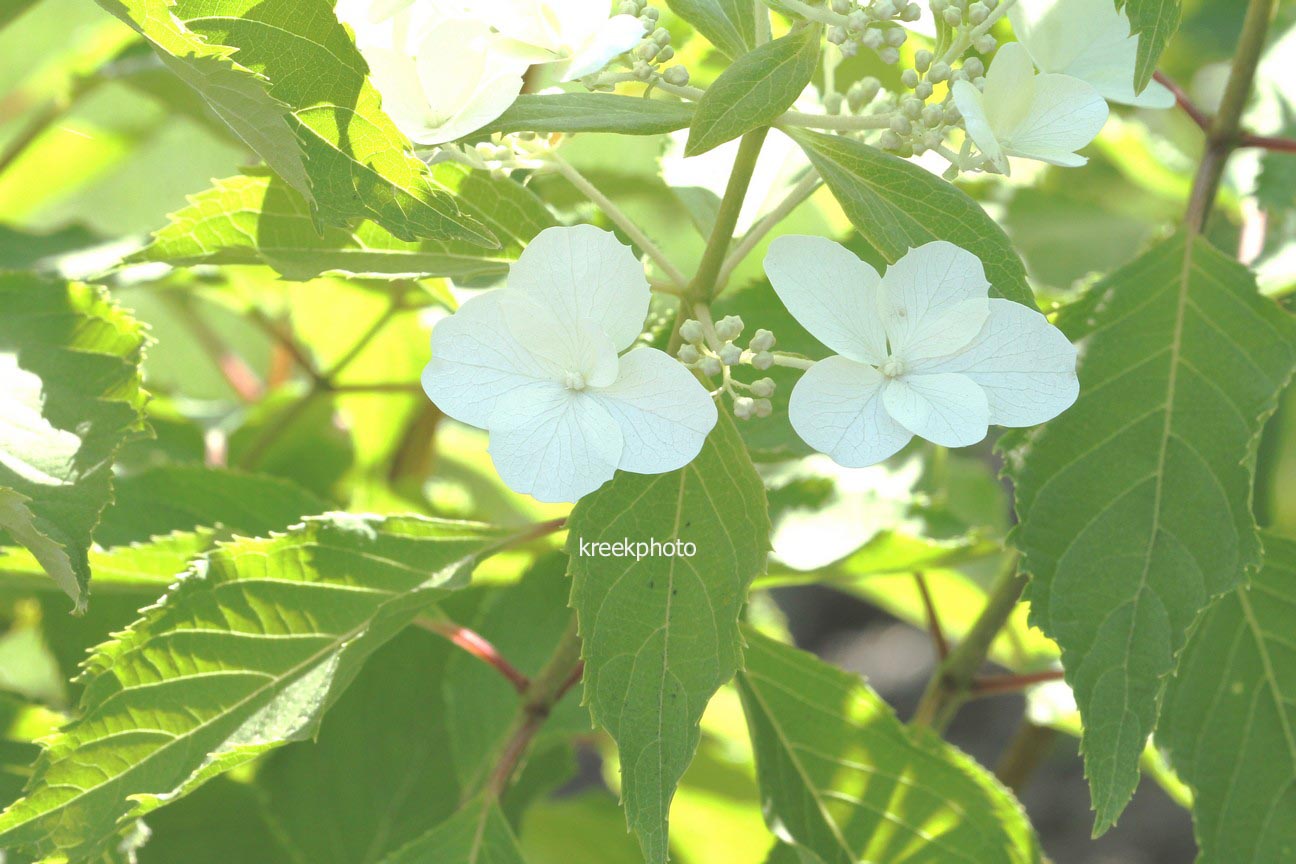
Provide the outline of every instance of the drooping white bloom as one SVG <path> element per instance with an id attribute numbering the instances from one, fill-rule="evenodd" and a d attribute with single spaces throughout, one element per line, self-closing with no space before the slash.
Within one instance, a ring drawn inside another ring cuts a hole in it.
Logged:
<path id="1" fill-rule="evenodd" d="M 718 417 L 712 398 L 684 366 L 659 350 L 642 346 L 624 353 L 641 333 L 651 296 L 640 261 L 609 232 L 584 225 L 541 231 L 511 267 L 508 286 L 472 298 L 433 328 L 433 355 L 422 376 L 424 390 L 442 411 L 459 421 L 490 431 L 490 454 L 501 477 L 512 488 L 548 502 L 573 501 L 601 486 L 619 469 L 646 475 L 682 468 L 696 456 Z"/>
<path id="2" fill-rule="evenodd" d="M 793 316 L 836 355 L 814 364 L 794 386 L 788 414 L 795 430 L 810 445 L 847 467 L 865 467 L 890 457 L 917 435 L 942 446 L 963 447 L 984 439 L 989 424 L 1023 427 L 1049 420 L 1071 405 L 1078 395 L 1075 348 L 1041 313 L 1004 299 L 990 299 L 982 265 L 974 255 L 947 242 L 935 241 L 911 250 L 881 276 L 844 247 L 825 238 L 789 235 L 775 239 L 765 260 L 766 271 L 777 293 Z"/>
<path id="3" fill-rule="evenodd" d="M 609 17 L 609 0 L 493 0 L 483 12 L 500 32 L 518 43 L 516 52 L 536 63 L 565 62 L 562 80 L 569 81 L 600 71 L 614 58 L 634 48 L 644 36 L 644 25 L 634 15 L 620 14 Z"/>
<path id="4" fill-rule="evenodd" d="M 1094 139 L 1101 130 L 1108 116 L 1108 107 L 1101 95 L 1093 86 L 1077 78 L 1057 73 L 1036 74 L 1029 55 L 1019 43 L 1008 43 L 998 51 L 985 78 L 984 92 L 967 81 L 955 81 L 952 91 L 955 103 L 964 119 L 967 132 L 983 153 L 1005 174 L 1009 171 L 1007 155 L 1018 156 L 1072 168 L 1085 164 L 1087 159 L 1074 152 Z"/>
<path id="5" fill-rule="evenodd" d="M 1130 23 L 1124 11 L 1118 10 L 1112 0 L 1018 0 L 1008 12 L 1014 32 L 1041 72 L 1065 74 L 1082 80 L 1095 87 L 1108 101 L 1150 108 L 1168 108 L 1175 104 L 1173 93 L 1154 80 L 1141 93 L 1135 94 L 1134 83 L 1138 38 L 1130 34 Z"/>
<path id="6" fill-rule="evenodd" d="M 492 30 L 487 21 L 447 12 L 445 7 L 429 0 L 341 0 L 336 7 L 338 18 L 352 28 L 358 48 L 370 68 L 370 78 L 382 98 L 382 107 L 404 134 L 417 144 L 434 145 L 460 138 L 488 124 L 506 110 L 522 91 L 523 76 L 531 62 L 512 51 L 512 41 Z"/>

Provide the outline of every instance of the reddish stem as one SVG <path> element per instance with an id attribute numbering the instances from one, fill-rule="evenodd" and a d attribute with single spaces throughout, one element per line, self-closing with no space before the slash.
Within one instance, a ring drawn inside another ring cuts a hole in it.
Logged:
<path id="1" fill-rule="evenodd" d="M 1296 139 L 1291 139 L 1269 136 L 1262 136 L 1245 133 L 1239 139 L 1239 146 L 1246 147 L 1254 147 L 1277 152 L 1296 153 Z"/>
<path id="2" fill-rule="evenodd" d="M 519 693 L 525 693 L 530 684 L 530 679 L 503 657 L 492 643 L 474 631 L 448 620 L 440 619 L 419 619 L 416 623 L 422 628 L 446 638 L 455 645 L 493 668 L 506 678 Z"/>
<path id="3" fill-rule="evenodd" d="M 973 696 L 985 696 L 1019 691 L 1033 685 L 1048 682 L 1062 680 L 1064 675 L 1063 670 L 1048 670 L 1048 671 L 1018 675 L 995 675 L 979 677 L 973 681 L 971 691 Z"/>
<path id="4" fill-rule="evenodd" d="M 1160 71 L 1156 71 L 1153 75 L 1155 79 L 1172 92 L 1179 107 L 1186 112 L 1198 127 L 1204 131 L 1209 131 L 1211 124 L 1211 118 L 1200 109 L 1177 83 Z"/>
<path id="5" fill-rule="evenodd" d="M 926 612 L 928 628 L 939 660 L 943 661 L 949 655 L 949 644 L 944 634 L 925 576 L 922 572 L 914 572 L 914 578 Z"/>

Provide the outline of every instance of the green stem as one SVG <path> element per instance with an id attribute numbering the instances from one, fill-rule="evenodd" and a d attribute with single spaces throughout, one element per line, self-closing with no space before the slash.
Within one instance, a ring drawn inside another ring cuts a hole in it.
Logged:
<path id="1" fill-rule="evenodd" d="M 689 297 L 698 303 L 709 303 L 719 291 L 718 280 L 753 173 L 769 127 L 761 127 L 747 133 L 741 138 L 738 151 L 714 225 L 696 274 L 689 288 Z"/>
<path id="2" fill-rule="evenodd" d="M 766 235 L 822 185 L 822 181 L 817 172 L 811 169 L 793 188 L 781 202 L 749 229 L 735 246 L 733 252 L 727 256 L 721 268 L 717 283 L 719 290 L 723 289 L 734 271 Z"/>
<path id="3" fill-rule="evenodd" d="M 1024 717 L 995 769 L 996 776 L 1003 784 L 1017 794 L 1021 791 L 1039 766 L 1047 757 L 1056 741 L 1058 733 L 1051 727 L 1037 725 Z"/>
<path id="4" fill-rule="evenodd" d="M 962 641 L 953 648 L 932 677 L 912 720 L 914 725 L 927 726 L 942 733 L 964 702 L 968 699 L 977 673 L 985 662 L 992 644 L 1012 613 L 1028 581 L 1015 567 L 1002 576 L 990 593 L 982 612 Z"/>
<path id="5" fill-rule="evenodd" d="M 1207 133 L 1207 144 L 1194 181 L 1185 220 L 1188 230 L 1194 234 L 1204 231 L 1216 198 L 1228 158 L 1240 144 L 1242 115 L 1252 90 L 1256 69 L 1265 44 L 1266 36 L 1276 5 L 1276 0 L 1250 0 L 1223 98 Z"/>

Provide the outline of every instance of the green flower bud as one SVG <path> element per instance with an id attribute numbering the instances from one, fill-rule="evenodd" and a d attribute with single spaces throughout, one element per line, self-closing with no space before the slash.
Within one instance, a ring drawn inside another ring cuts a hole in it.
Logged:
<path id="1" fill-rule="evenodd" d="M 722 374 L 723 366 L 718 358 L 711 356 L 707 356 L 701 358 L 696 367 L 705 375 L 709 377 L 717 377 Z"/>
<path id="2" fill-rule="evenodd" d="M 763 328 L 757 330 L 749 342 L 749 347 L 752 352 L 767 352 L 775 346 L 776 340 L 772 332 Z"/>
<path id="3" fill-rule="evenodd" d="M 884 64 L 892 65 L 898 62 L 899 58 L 899 52 L 897 48 L 893 47 L 885 47 L 877 53 L 879 58 Z"/>
<path id="4" fill-rule="evenodd" d="M 920 81 L 915 89 L 915 95 L 918 99 L 923 100 L 930 98 L 933 94 L 934 89 L 932 84 L 927 81 Z"/>
<path id="5" fill-rule="evenodd" d="M 948 79 L 951 73 L 950 66 L 943 62 L 936 62 L 930 69 L 928 76 L 929 80 L 937 83 L 942 82 Z"/>
<path id="6" fill-rule="evenodd" d="M 925 49 L 920 49 L 915 54 L 915 68 L 920 73 L 926 73 L 931 66 L 934 56 L 932 51 Z"/>
<path id="7" fill-rule="evenodd" d="M 775 382 L 770 378 L 766 377 L 753 382 L 751 386 L 751 390 L 757 397 L 766 398 L 772 395 L 775 390 Z"/>
<path id="8" fill-rule="evenodd" d="M 659 27 L 652 32 L 651 37 L 657 45 L 664 47 L 671 43 L 671 34 L 667 29 Z"/>
<path id="9" fill-rule="evenodd" d="M 668 83 L 675 86 L 683 86 L 687 85 L 690 79 L 688 70 L 683 65 L 676 65 L 666 69 L 663 73 L 663 79 Z"/>
<path id="10" fill-rule="evenodd" d="M 994 50 L 998 42 L 993 35 L 986 33 L 973 42 L 973 46 L 977 52 L 984 54 L 988 54 Z"/>
<path id="11" fill-rule="evenodd" d="M 772 404 L 770 400 L 762 398 L 755 400 L 754 407 L 754 413 L 757 418 L 764 418 L 769 417 L 772 413 Z"/>
<path id="12" fill-rule="evenodd" d="M 892 47 L 898 47 L 904 44 L 907 39 L 907 31 L 901 27 L 893 27 L 885 31 L 885 40 L 888 45 Z"/>
<path id="13" fill-rule="evenodd" d="M 715 330 L 718 337 L 724 341 L 731 341 L 737 338 L 741 334 L 744 327 L 744 323 L 740 317 L 735 315 L 727 315 L 719 320 L 715 326 Z"/>
<path id="14" fill-rule="evenodd" d="M 949 26 L 956 27 L 962 23 L 963 18 L 962 11 L 954 7 L 950 7 L 944 11 L 942 17 Z"/>
<path id="15" fill-rule="evenodd" d="M 742 350 L 732 342 L 726 342 L 720 349 L 718 353 L 722 363 L 728 366 L 737 366 L 741 359 Z"/>
<path id="16" fill-rule="evenodd" d="M 681 338 L 687 343 L 696 345 L 701 343 L 704 338 L 704 331 L 702 326 L 699 321 L 692 319 L 688 319 L 681 324 L 680 331 Z"/>
<path id="17" fill-rule="evenodd" d="M 918 72 L 914 69 L 904 69 L 901 75 L 901 83 L 906 87 L 911 89 L 916 88 L 919 82 Z"/>
<path id="18" fill-rule="evenodd" d="M 755 411 L 755 400 L 749 397 L 737 397 L 734 401 L 734 414 L 737 419 L 748 419 L 752 417 Z"/>
<path id="19" fill-rule="evenodd" d="M 752 358 L 751 365 L 756 369 L 762 371 L 769 369 L 774 365 L 774 355 L 769 351 L 760 351 Z"/>
<path id="20" fill-rule="evenodd" d="M 674 58 L 675 54 L 673 47 L 669 46 L 665 46 L 659 50 L 656 57 L 656 61 L 660 63 L 668 62 Z"/>
<path id="21" fill-rule="evenodd" d="M 849 0 L 832 0 L 830 7 L 832 11 L 839 15 L 847 15 L 852 11 L 854 4 Z"/>
<path id="22" fill-rule="evenodd" d="M 689 367 L 695 364 L 702 358 L 697 347 L 691 344 L 686 344 L 680 347 L 677 355 L 679 360 Z"/>
<path id="23" fill-rule="evenodd" d="M 829 28 L 826 38 L 828 42 L 836 45 L 840 45 L 846 42 L 848 38 L 848 34 L 845 28 L 838 25 Z"/>

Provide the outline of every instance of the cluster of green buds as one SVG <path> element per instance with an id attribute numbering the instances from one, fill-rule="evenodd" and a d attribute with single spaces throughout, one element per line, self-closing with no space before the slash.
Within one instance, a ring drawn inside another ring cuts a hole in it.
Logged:
<path id="1" fill-rule="evenodd" d="M 775 389 L 775 382 L 766 376 L 748 384 L 734 378 L 733 370 L 744 363 L 762 371 L 774 365 L 773 348 L 777 342 L 770 330 L 758 329 L 748 342 L 746 350 L 737 343 L 745 325 L 739 316 L 729 314 L 710 327 L 698 320 L 690 319 L 681 324 L 680 335 L 684 343 L 676 355 L 687 366 L 712 379 L 719 378 L 721 383 L 712 395 L 727 394 L 733 401 L 733 413 L 738 419 L 763 418 L 772 414 L 771 398 Z"/>
<path id="2" fill-rule="evenodd" d="M 969 57 L 954 69 L 945 61 L 935 59 L 931 51 L 923 50 L 916 52 L 914 68 L 903 70 L 901 82 L 908 92 L 890 94 L 881 109 L 891 114 L 888 126 L 878 138 L 878 146 L 905 156 L 921 154 L 930 150 L 941 150 L 949 129 L 959 124 L 961 117 L 952 99 L 950 88 L 955 81 L 967 80 L 979 87 L 984 86 L 984 64 L 978 57 Z M 941 100 L 933 100 L 936 85 L 945 84 Z"/>
<path id="3" fill-rule="evenodd" d="M 921 11 L 917 3 L 910 0 L 830 0 L 828 9 L 831 14 L 826 20 L 828 26 L 827 41 L 838 46 L 844 56 L 854 56 L 861 47 L 874 51 L 883 62 L 894 65 L 899 59 L 899 50 L 906 40 L 908 32 L 897 22 L 913 22 L 919 19 Z"/>
<path id="4" fill-rule="evenodd" d="M 970 31 L 982 24 L 999 4 L 1000 0 L 938 0 L 930 0 L 930 5 L 934 15 L 956 31 Z M 996 48 L 996 39 L 988 33 L 979 35 L 971 41 L 971 47 L 981 54 L 988 54 Z"/>
<path id="5" fill-rule="evenodd" d="M 545 157 L 556 145 L 561 135 L 539 135 L 533 132 L 518 132 L 509 134 L 494 133 L 489 140 L 472 144 L 443 146 L 436 151 L 439 158 L 450 158 L 480 170 L 487 171 L 496 179 L 507 178 L 514 170 L 534 170 L 546 168 L 549 164 Z"/>
<path id="6" fill-rule="evenodd" d="M 660 10 L 647 4 L 647 0 L 621 0 L 616 13 L 638 17 L 644 26 L 645 36 L 636 47 L 629 52 L 632 72 L 639 81 L 649 82 L 660 79 L 672 85 L 683 86 L 689 82 L 689 74 L 686 68 L 680 64 L 668 65 L 674 58 L 675 51 L 671 44 L 671 35 L 667 29 L 659 25 Z M 588 82 L 594 90 L 611 90 L 612 86 L 597 81 L 597 76 L 591 76 L 595 80 Z"/>

